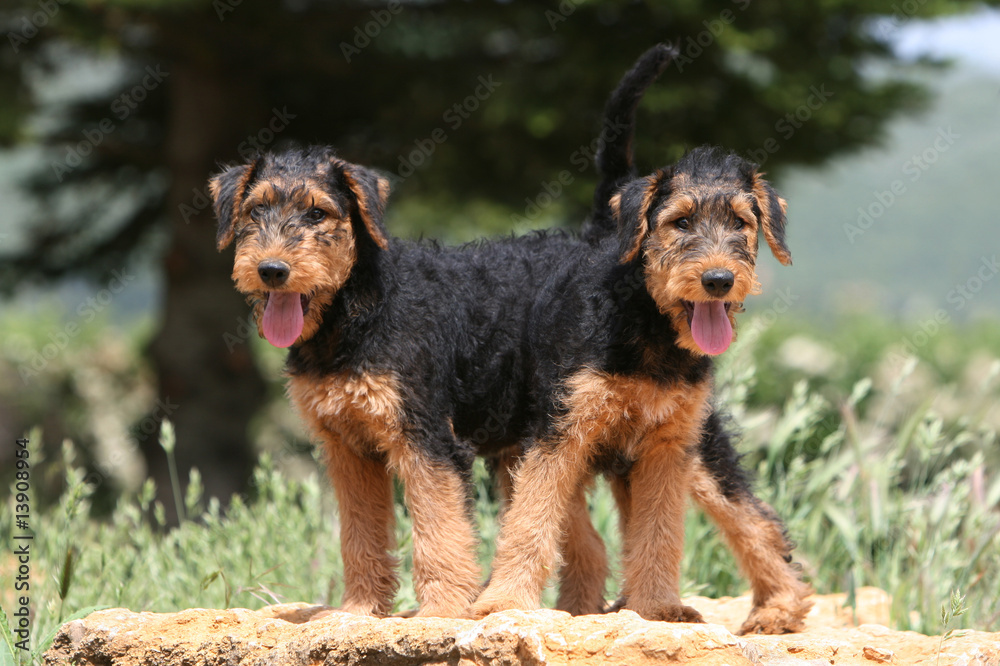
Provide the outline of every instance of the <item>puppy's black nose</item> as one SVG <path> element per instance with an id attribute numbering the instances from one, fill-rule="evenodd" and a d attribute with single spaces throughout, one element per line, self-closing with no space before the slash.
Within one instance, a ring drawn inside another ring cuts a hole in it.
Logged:
<path id="1" fill-rule="evenodd" d="M 287 280 L 290 273 L 290 266 L 286 263 L 279 260 L 269 259 L 261 262 L 258 266 L 258 273 L 262 281 L 269 287 L 278 287 L 284 284 Z"/>
<path id="2" fill-rule="evenodd" d="M 709 294 L 716 297 L 723 297 L 730 291 L 734 283 L 734 274 L 727 269 L 721 268 L 713 268 L 704 272 L 701 277 L 702 285 Z"/>

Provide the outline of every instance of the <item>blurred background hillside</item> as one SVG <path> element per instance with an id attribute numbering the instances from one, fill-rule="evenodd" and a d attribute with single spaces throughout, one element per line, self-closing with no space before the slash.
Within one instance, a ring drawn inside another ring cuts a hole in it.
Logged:
<path id="1" fill-rule="evenodd" d="M 943 386 L 996 359 L 1000 284 L 995 263 L 1000 241 L 994 200 L 1000 150 L 1000 14 L 988 5 L 938 0 L 802 3 L 773 0 L 695 0 L 659 3 L 565 0 L 561 3 L 329 2 L 317 0 L 16 0 L 0 9 L 6 43 L 0 46 L 0 283 L 0 465 L 7 470 L 15 437 L 38 425 L 51 455 L 65 437 L 77 443 L 101 510 L 149 475 L 168 488 L 164 452 L 156 445 L 161 418 L 175 422 L 181 476 L 197 465 L 209 496 L 247 491 L 254 459 L 261 450 L 277 452 L 282 465 L 312 467 L 310 450 L 281 393 L 281 352 L 259 342 L 230 279 L 232 251 L 217 253 L 204 183 L 219 166 L 289 142 L 331 143 L 346 158 L 395 175 L 387 226 L 399 237 L 429 236 L 451 242 L 548 226 L 576 227 L 586 217 L 595 176 L 591 159 L 605 97 L 636 56 L 655 41 L 677 42 L 683 56 L 646 95 L 637 124 L 639 170 L 647 171 L 704 142 L 725 145 L 761 163 L 789 202 L 789 241 L 796 264 L 788 270 L 761 256 L 762 296 L 747 304 L 751 331 L 780 330 L 799 344 L 755 348 L 774 373 L 757 381 L 748 404 L 780 406 L 800 379 L 837 385 L 829 397 L 835 405 L 887 355 L 917 355 L 941 373 L 927 381 Z M 57 498 L 63 482 L 52 474 L 41 496 Z M 572 183 L 555 187 L 564 171 Z M 429 139 L 440 127 L 444 142 Z"/>

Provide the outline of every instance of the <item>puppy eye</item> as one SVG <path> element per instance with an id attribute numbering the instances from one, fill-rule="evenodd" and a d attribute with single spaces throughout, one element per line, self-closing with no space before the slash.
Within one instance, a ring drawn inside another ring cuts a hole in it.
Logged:
<path id="1" fill-rule="evenodd" d="M 679 229 L 684 230 L 688 230 L 690 227 L 690 221 L 686 218 L 681 218 L 674 221 L 674 225 Z"/>
<path id="2" fill-rule="evenodd" d="M 263 204 L 258 204 L 252 208 L 250 212 L 250 216 L 253 221 L 260 221 L 267 207 Z"/>
<path id="3" fill-rule="evenodd" d="M 309 210 L 306 214 L 307 219 L 311 221 L 316 223 L 320 222 L 326 218 L 327 214 L 323 209 L 318 208 L 314 207 Z"/>
<path id="4" fill-rule="evenodd" d="M 736 230 L 742 230 L 747 226 L 747 222 L 744 220 L 740 218 L 736 218 L 735 225 Z"/>

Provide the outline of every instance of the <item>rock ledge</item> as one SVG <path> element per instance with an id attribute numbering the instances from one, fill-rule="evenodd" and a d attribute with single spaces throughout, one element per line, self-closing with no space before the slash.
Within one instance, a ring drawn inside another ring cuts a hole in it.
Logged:
<path id="1" fill-rule="evenodd" d="M 685 601 L 701 610 L 710 624 L 698 625 L 649 622 L 629 611 L 597 616 L 572 617 L 559 611 L 507 611 L 479 621 L 430 618 L 374 618 L 354 616 L 325 607 L 298 603 L 269 606 L 258 611 L 191 609 L 175 613 L 138 613 L 124 609 L 105 610 L 63 625 L 45 659 L 47 665 L 63 664 L 135 666 L 153 664 L 283 664 L 309 666 L 317 664 L 444 664 L 466 666 L 485 664 L 627 664 L 631 666 L 676 662 L 703 665 L 784 664 L 904 664 L 935 663 L 940 648 L 940 664 L 1000 665 L 1000 633 L 969 632 L 948 639 L 886 629 L 888 595 L 870 588 L 859 591 L 857 611 L 843 608 L 844 595 L 819 596 L 803 634 L 736 637 L 729 630 L 737 628 L 751 606 L 748 597 L 714 600 L 696 598 Z"/>

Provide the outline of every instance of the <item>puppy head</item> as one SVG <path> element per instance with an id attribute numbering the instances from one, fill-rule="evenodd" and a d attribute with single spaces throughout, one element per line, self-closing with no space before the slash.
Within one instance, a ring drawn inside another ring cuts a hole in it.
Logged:
<path id="1" fill-rule="evenodd" d="M 627 184 L 612 197 L 611 208 L 617 220 L 621 262 L 643 261 L 646 287 L 662 313 L 668 314 L 678 335 L 678 345 L 695 353 L 716 355 L 726 351 L 734 337 L 735 318 L 747 296 L 760 291 L 755 270 L 759 231 L 780 263 L 789 265 L 792 257 L 785 243 L 785 203 L 752 164 L 736 155 L 714 148 L 698 148 L 685 155 L 677 164 Z"/>
<path id="2" fill-rule="evenodd" d="M 357 261 L 388 248 L 389 240 L 382 221 L 389 188 L 388 181 L 369 169 L 338 159 L 329 148 L 313 147 L 308 149 L 266 154 L 247 164 L 230 167 L 210 179 L 210 190 L 218 222 L 217 247 L 222 250 L 235 240 L 236 248 L 233 276 L 237 289 L 249 297 L 261 335 L 278 348 L 308 340 L 318 328 L 324 311 L 348 278 Z"/>

